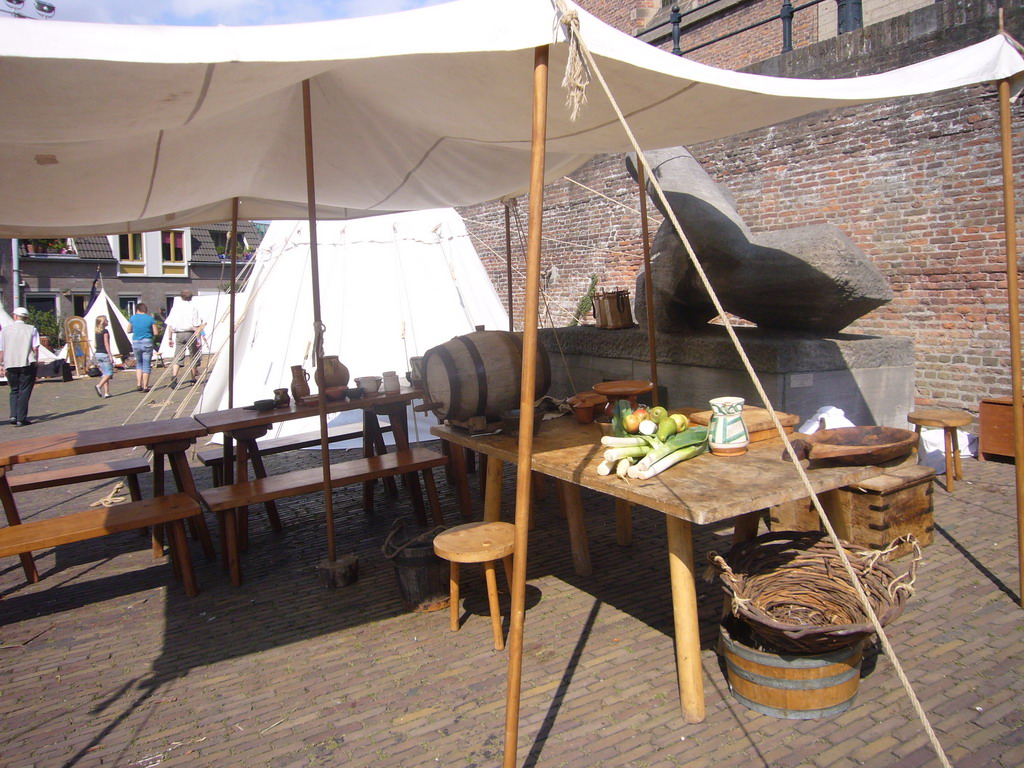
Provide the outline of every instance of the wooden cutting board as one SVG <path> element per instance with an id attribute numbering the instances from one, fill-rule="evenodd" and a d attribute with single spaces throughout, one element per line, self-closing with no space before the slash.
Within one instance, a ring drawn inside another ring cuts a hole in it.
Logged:
<path id="1" fill-rule="evenodd" d="M 748 432 L 751 443 L 778 437 L 777 432 L 767 410 L 763 408 L 752 406 L 743 406 L 743 420 Z M 777 416 L 787 435 L 793 432 L 800 419 L 798 415 L 776 411 Z M 712 414 L 710 410 L 693 412 L 687 416 L 691 422 L 698 425 L 705 426 L 709 424 Z"/>

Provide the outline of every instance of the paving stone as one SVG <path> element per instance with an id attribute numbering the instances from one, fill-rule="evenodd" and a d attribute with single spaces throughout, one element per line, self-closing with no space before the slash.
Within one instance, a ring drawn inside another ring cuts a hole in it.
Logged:
<path id="1" fill-rule="evenodd" d="M 250 547 L 243 555 L 244 585 L 238 588 L 191 542 L 201 594 L 187 599 L 164 560 L 152 561 L 147 538 L 130 533 L 48 550 L 37 558 L 45 578 L 38 585 L 25 585 L 16 557 L 0 562 L 0 752 L 6 765 L 23 766 L 175 765 L 203 767 L 324 765 L 470 768 L 500 764 L 503 751 L 508 652 L 493 651 L 481 579 L 466 578 L 465 624 L 457 634 L 448 631 L 446 611 L 419 615 L 406 611 L 380 546 L 396 516 L 412 517 L 407 495 L 391 499 L 378 486 L 373 516 L 363 513 L 361 488 L 334 493 L 339 546 L 360 556 L 360 580 L 350 587 L 324 591 L 314 570 L 324 555 L 323 502 L 316 495 L 279 504 L 286 531 L 272 533 L 261 507 L 250 510 Z M 537 768 L 599 764 L 611 768 L 713 767 L 916 768 L 937 763 L 889 660 L 880 655 L 862 680 L 855 706 L 832 720 L 782 721 L 749 710 L 732 697 L 714 651 L 721 590 L 714 584 L 698 582 L 707 720 L 697 725 L 683 722 L 676 687 L 663 517 L 646 509 L 635 511 L 633 547 L 615 545 L 614 504 L 596 494 L 585 494 L 594 575 L 577 577 L 553 492 L 537 502 L 536 528 L 532 530 L 518 759 Z M 968 461 L 964 471 L 973 479 L 950 494 L 935 487 L 936 532 L 903 615 L 885 629 L 957 768 L 1008 768 L 1024 764 L 1024 614 L 1016 604 L 1017 552 L 1007 535 L 1016 517 L 1012 464 Z M 89 380 L 41 384 L 32 398 L 42 416 L 29 430 L 36 435 L 122 422 L 136 402 L 132 390 L 98 404 Z M 108 494 L 112 483 L 76 489 L 46 489 L 18 497 L 25 519 L 51 516 Z M 710 549 L 728 549 L 729 526 L 694 528 L 695 557 L 700 564 Z M 320 463 L 317 451 L 268 458 L 268 471 Z M 458 523 L 454 490 L 437 474 L 446 520 Z M 513 509 L 514 475 L 507 469 L 503 506 Z M 195 472 L 201 488 L 210 484 L 208 472 Z M 0 441 L 17 436 L 0 422 Z M 479 513 L 479 482 L 470 480 Z"/>

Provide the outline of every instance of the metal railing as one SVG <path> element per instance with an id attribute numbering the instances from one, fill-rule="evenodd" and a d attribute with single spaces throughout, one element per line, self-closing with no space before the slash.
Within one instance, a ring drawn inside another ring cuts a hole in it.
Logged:
<path id="1" fill-rule="evenodd" d="M 777 21 L 781 22 L 782 34 L 781 54 L 793 50 L 792 38 L 793 20 L 796 13 L 816 5 L 825 0 L 811 0 L 794 7 L 790 0 L 783 0 L 778 14 L 765 18 L 685 49 L 680 49 L 681 29 L 684 19 L 705 10 L 706 6 L 697 7 L 681 13 L 678 5 L 673 5 L 668 19 L 660 24 L 645 30 L 649 33 L 665 27 L 671 27 L 672 46 L 671 53 L 682 56 L 741 34 Z M 839 34 L 862 28 L 863 24 L 862 11 L 862 0 L 837 0 L 837 22 Z"/>

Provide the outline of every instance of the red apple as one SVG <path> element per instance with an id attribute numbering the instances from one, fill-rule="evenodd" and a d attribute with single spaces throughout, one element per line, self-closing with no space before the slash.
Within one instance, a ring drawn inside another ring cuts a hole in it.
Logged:
<path id="1" fill-rule="evenodd" d="M 623 428 L 626 432 L 634 434 L 638 432 L 641 419 L 636 411 L 622 418 Z"/>

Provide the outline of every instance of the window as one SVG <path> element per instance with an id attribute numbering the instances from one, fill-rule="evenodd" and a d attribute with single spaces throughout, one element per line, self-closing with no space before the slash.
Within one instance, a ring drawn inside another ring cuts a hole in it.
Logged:
<path id="1" fill-rule="evenodd" d="M 166 263 L 182 264 L 184 261 L 184 233 L 181 231 L 162 231 L 161 236 L 162 259 Z"/>
<path id="2" fill-rule="evenodd" d="M 142 233 L 133 233 L 132 234 L 120 235 L 118 239 L 119 247 L 119 258 L 121 262 L 143 262 Z"/>
<path id="3" fill-rule="evenodd" d="M 160 235 L 161 241 L 162 265 L 161 272 L 162 276 L 173 276 L 184 277 L 186 273 L 184 246 L 184 231 L 162 231 Z"/>
<path id="4" fill-rule="evenodd" d="M 209 234 L 215 250 L 220 256 L 227 252 L 228 244 L 228 232 L 210 231 Z"/>
<path id="5" fill-rule="evenodd" d="M 134 314 L 136 306 L 139 301 L 139 296 L 120 296 L 118 300 L 118 304 L 121 310 L 129 316 Z"/>
<path id="6" fill-rule="evenodd" d="M 24 306 L 31 311 L 46 312 L 52 313 L 56 316 L 58 312 L 57 295 L 34 294 L 23 297 Z"/>

